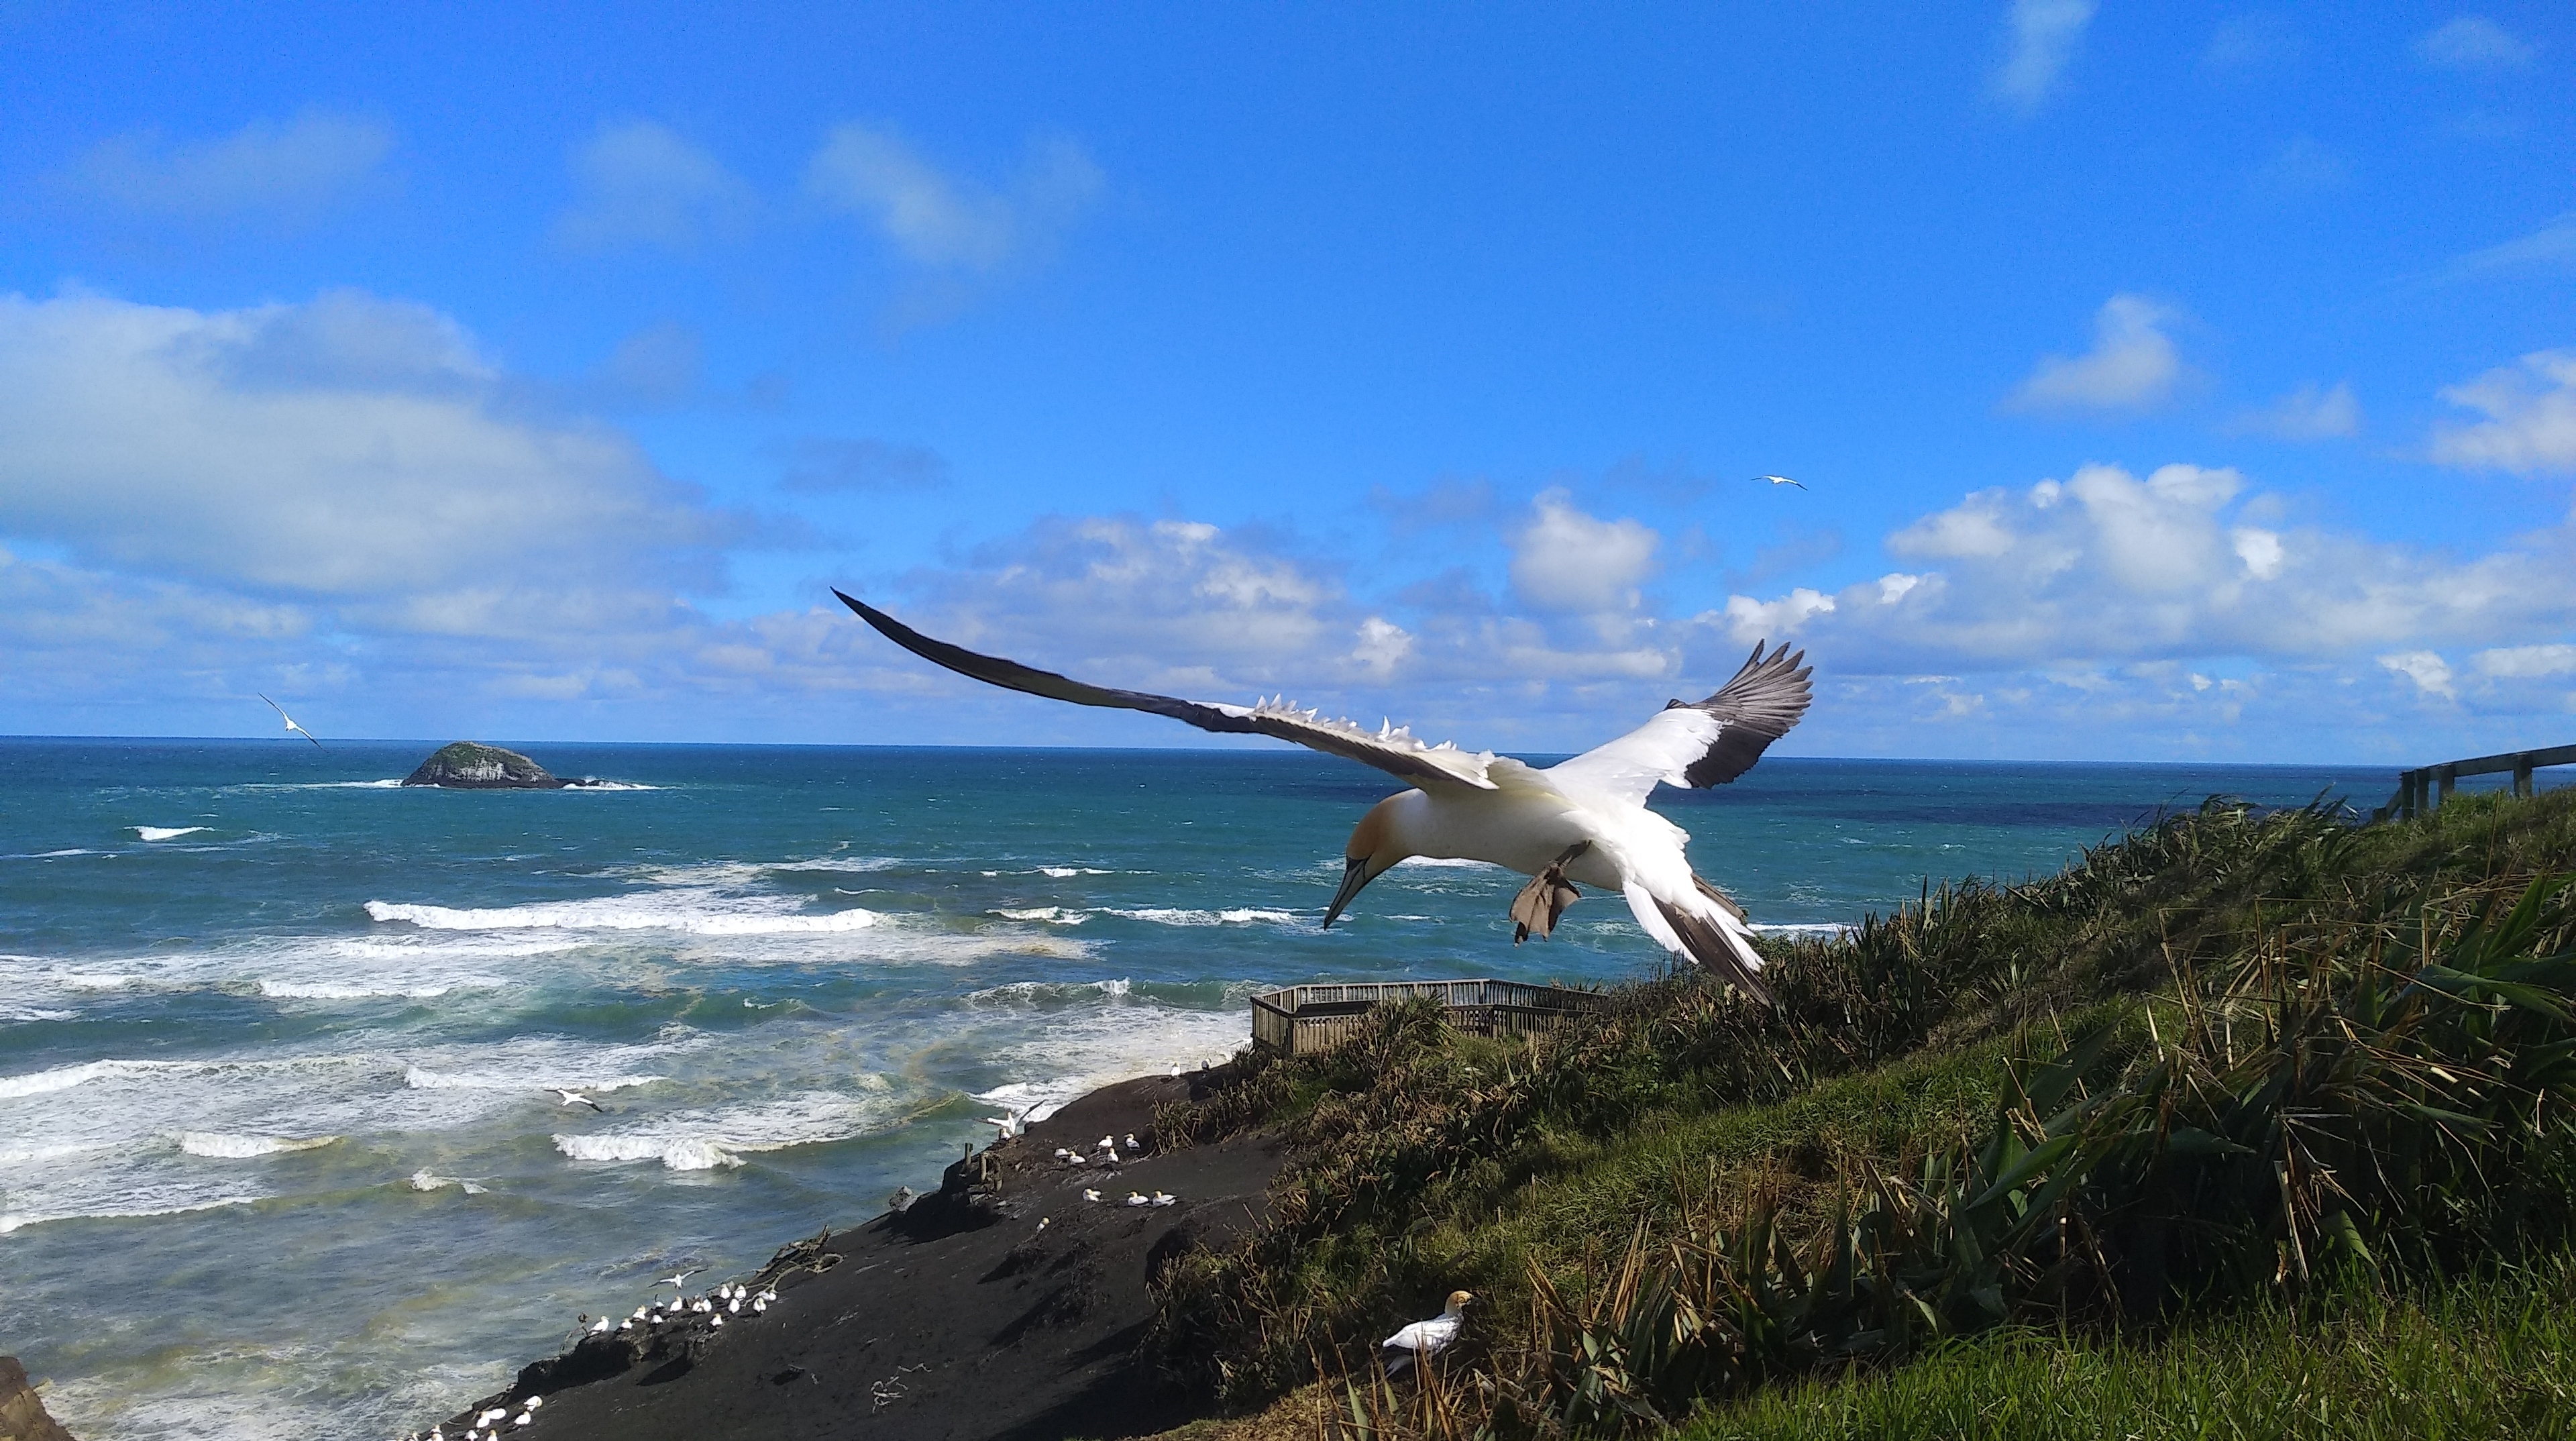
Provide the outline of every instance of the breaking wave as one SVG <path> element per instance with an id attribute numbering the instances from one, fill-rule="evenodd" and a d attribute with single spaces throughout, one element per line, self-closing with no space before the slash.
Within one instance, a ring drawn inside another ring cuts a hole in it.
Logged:
<path id="1" fill-rule="evenodd" d="M 335 1144 L 342 1138 L 336 1135 L 307 1138 L 285 1138 L 190 1131 L 179 1133 L 176 1138 L 181 1150 L 189 1154 L 208 1158 L 243 1159 L 273 1154 L 310 1150 Z"/>
<path id="2" fill-rule="evenodd" d="M 877 925 L 880 914 L 861 908 L 818 914 L 784 913 L 737 903 L 724 907 L 678 903 L 666 898 L 636 897 L 587 901 L 549 902 L 499 908 L 459 908 L 369 900 L 363 909 L 377 922 L 403 922 L 428 930 L 466 930 L 537 929 L 626 931 L 661 930 L 703 935 L 756 935 L 847 932 Z"/>
<path id="3" fill-rule="evenodd" d="M 146 842 L 157 842 L 206 831 L 210 828 L 205 826 L 161 827 L 140 825 L 126 827 L 134 831 L 140 839 Z"/>

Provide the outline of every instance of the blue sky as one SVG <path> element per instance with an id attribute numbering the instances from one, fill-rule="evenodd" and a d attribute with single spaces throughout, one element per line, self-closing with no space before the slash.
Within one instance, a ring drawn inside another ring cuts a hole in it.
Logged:
<path id="1" fill-rule="evenodd" d="M 829 603 L 835 583 L 957 640 L 1107 682 L 1235 701 L 1270 692 L 1495 748 L 1576 749 L 1723 679 L 1759 635 L 1809 648 L 1819 701 L 1786 750 L 1815 755 L 2417 761 L 2576 737 L 2576 18 L 2562 4 L 2268 7 L 2018 0 L 1980 7 L 1157 8 L 447 9 L 387 23 L 346 9 L 0 8 L 11 117 L 0 145 L 0 733 L 262 734 L 266 691 L 324 736 L 1184 745 L 1168 721 L 1069 710 L 924 673 Z"/>

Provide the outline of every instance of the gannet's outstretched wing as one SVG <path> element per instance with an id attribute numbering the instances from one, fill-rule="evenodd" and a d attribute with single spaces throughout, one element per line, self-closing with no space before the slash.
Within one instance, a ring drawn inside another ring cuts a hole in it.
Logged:
<path id="1" fill-rule="evenodd" d="M 1005 659 L 976 653 L 920 634 L 884 613 L 835 589 L 833 593 L 856 614 L 892 641 L 938 665 L 995 686 L 1087 706 L 1130 709 L 1165 716 L 1211 732 L 1267 735 L 1364 763 L 1418 785 L 1497 789 L 1487 772 L 1497 758 L 1491 753 L 1466 752 L 1453 744 L 1425 745 L 1406 729 L 1390 727 L 1375 731 L 1273 699 L 1250 707 L 1198 702 L 1155 694 L 1095 686 Z"/>
<path id="2" fill-rule="evenodd" d="M 1676 700 L 1636 730 L 1549 769 L 1561 788 L 1580 787 L 1640 805 L 1658 782 L 1703 789 L 1728 782 L 1750 769 L 1769 745 L 1796 725 L 1810 704 L 1810 668 L 1803 667 L 1803 651 L 1791 655 L 1785 642 L 1766 658 L 1760 644 L 1727 685 L 1695 704 Z"/>
<path id="3" fill-rule="evenodd" d="M 301 735 L 319 747 L 322 743 L 307 730 L 291 718 L 276 702 L 261 693 L 260 698 L 271 706 L 281 717 L 287 730 Z"/>

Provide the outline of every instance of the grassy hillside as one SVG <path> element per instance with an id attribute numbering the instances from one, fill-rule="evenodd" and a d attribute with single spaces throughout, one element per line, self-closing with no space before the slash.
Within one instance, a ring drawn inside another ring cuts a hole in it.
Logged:
<path id="1" fill-rule="evenodd" d="M 2576 806 L 2560 796 L 2458 798 L 2434 819 L 2363 827 L 2327 808 L 2265 813 L 2219 800 L 2095 849 L 2059 876 L 2018 884 L 1963 880 L 1837 941 L 1771 946 L 1772 1007 L 1681 975 L 1623 989 L 1606 1019 L 1536 1044 L 1458 1036 L 1428 1007 L 1390 1009 L 1370 1036 L 1323 1058 L 1253 1057 L 1225 1094 L 1165 1118 L 1176 1136 L 1283 1128 L 1299 1145 L 1272 1222 L 1236 1251 L 1186 1260 L 1163 1278 L 1156 1355 L 1184 1384 L 1313 1436 L 1320 1419 L 1385 1433 L 1622 1434 L 1687 1422 L 1694 1437 L 1976 1433 L 1963 1419 L 2037 1387 L 2062 1420 L 1998 1423 L 1985 1434 L 2103 1434 L 2152 1409 L 2352 1393 L 2370 1375 L 2431 1360 L 2444 1326 L 2491 1317 L 2485 1357 L 2555 1350 L 2559 1330 L 2515 1321 L 2514 1297 L 2565 1295 L 2576 1103 L 2576 901 L 2558 879 L 2576 866 Z M 1373 1342 L 1460 1285 L 1485 1301 L 1442 1375 L 1421 1391 L 1373 1384 Z M 2499 1383 L 2460 1390 L 2459 1404 L 2519 1419 L 2538 1394 Z M 2252 1347 L 2242 1381 L 2216 1358 Z M 2282 1390 L 2293 1362 L 2318 1379 Z M 2386 1425 L 2420 1434 L 2401 1407 Z"/>

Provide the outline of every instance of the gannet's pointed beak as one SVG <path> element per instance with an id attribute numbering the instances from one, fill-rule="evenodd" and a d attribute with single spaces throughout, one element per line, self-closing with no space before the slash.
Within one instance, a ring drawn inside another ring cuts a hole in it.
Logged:
<path id="1" fill-rule="evenodd" d="M 1348 905 L 1373 878 L 1368 857 L 1347 859 L 1345 876 L 1328 908 L 1323 921 L 1323 928 L 1328 929 Z"/>

